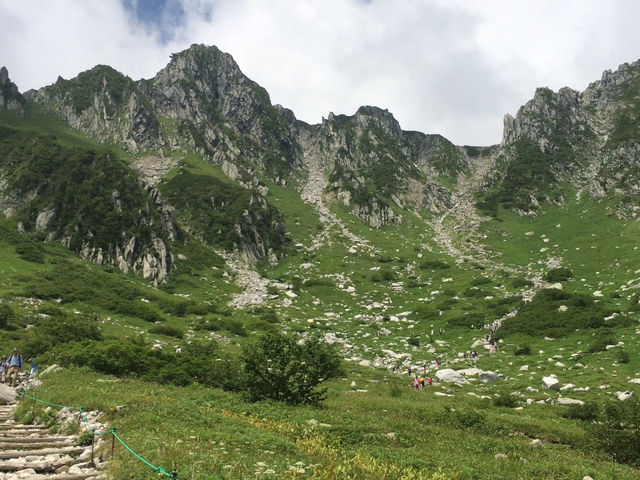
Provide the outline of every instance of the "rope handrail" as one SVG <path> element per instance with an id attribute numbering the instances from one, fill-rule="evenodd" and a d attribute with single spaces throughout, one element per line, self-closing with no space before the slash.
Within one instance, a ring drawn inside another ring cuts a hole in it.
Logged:
<path id="1" fill-rule="evenodd" d="M 94 429 L 89 423 L 82 407 L 60 405 L 42 400 L 37 397 L 32 397 L 21 390 L 17 392 L 22 396 L 31 400 L 50 406 L 58 408 L 75 410 L 79 411 L 82 421 L 84 421 L 92 435 L 97 436 L 107 434 L 111 434 L 121 445 L 138 459 L 154 470 L 157 473 L 165 476 L 172 480 L 177 480 L 177 473 L 174 469 L 170 474 L 164 468 L 155 466 L 146 460 L 129 447 L 117 434 L 115 427 L 101 432 Z"/>

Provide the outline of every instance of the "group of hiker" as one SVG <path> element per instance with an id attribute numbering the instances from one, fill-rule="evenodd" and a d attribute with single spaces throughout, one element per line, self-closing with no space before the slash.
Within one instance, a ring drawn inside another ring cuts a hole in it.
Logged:
<path id="1" fill-rule="evenodd" d="M 6 383 L 12 387 L 16 387 L 19 372 L 24 369 L 24 364 L 22 355 L 20 353 L 18 348 L 14 348 L 12 354 L 8 357 L 3 355 L 0 361 L 0 383 Z M 38 372 L 38 367 L 34 357 L 27 359 L 30 364 L 29 376 L 36 376 Z"/>
<path id="2" fill-rule="evenodd" d="M 419 377 L 416 375 L 414 381 L 413 379 L 412 388 L 413 388 L 417 390 L 421 388 L 425 387 L 425 385 L 431 386 L 434 380 L 430 377 L 425 378 L 424 376 Z"/>

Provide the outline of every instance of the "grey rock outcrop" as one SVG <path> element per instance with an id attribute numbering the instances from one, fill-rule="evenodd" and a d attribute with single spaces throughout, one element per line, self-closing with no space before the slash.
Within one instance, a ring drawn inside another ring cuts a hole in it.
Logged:
<path id="1" fill-rule="evenodd" d="M 121 73 L 107 66 L 99 65 L 71 80 L 66 80 L 59 77 L 55 84 L 27 93 L 27 99 L 43 105 L 52 114 L 58 116 L 74 128 L 103 143 L 114 143 L 131 152 L 156 151 L 165 145 L 166 140 L 162 134 L 157 118 L 150 109 L 148 100 L 143 96 L 135 82 Z"/>
<path id="2" fill-rule="evenodd" d="M 619 200 L 614 213 L 621 218 L 634 218 L 640 215 L 640 203 L 637 199 L 637 193 L 640 189 L 640 180 L 635 173 L 640 153 L 640 129 L 637 122 L 640 100 L 638 93 L 640 86 L 640 61 L 629 64 L 622 64 L 616 72 L 605 71 L 600 81 L 593 82 L 585 91 L 579 92 L 566 87 L 554 92 L 547 88 L 538 88 L 533 98 L 518 110 L 516 116 L 506 115 L 500 153 L 503 157 L 503 170 L 493 172 L 487 184 L 495 189 L 507 174 L 508 166 L 517 160 L 519 153 L 518 144 L 523 141 L 533 142 L 550 163 L 546 167 L 551 178 L 530 191 L 530 208 L 517 210 L 522 215 L 534 215 L 542 206 L 541 202 L 545 201 L 563 205 L 567 199 L 558 192 L 553 193 L 553 186 L 565 182 L 571 183 L 576 191 L 578 199 L 584 194 L 598 199 L 610 194 Z"/>
<path id="3" fill-rule="evenodd" d="M 0 68 L 0 107 L 22 116 L 26 114 L 26 102 L 24 97 L 20 93 L 16 85 L 10 80 L 7 69 L 4 66 Z"/>
<path id="4" fill-rule="evenodd" d="M 7 405 L 12 404 L 16 402 L 16 393 L 15 389 L 3 383 L 0 383 L 0 405 Z"/>

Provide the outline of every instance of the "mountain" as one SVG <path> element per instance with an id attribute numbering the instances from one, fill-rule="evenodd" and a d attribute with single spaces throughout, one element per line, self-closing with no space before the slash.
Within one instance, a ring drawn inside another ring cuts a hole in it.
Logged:
<path id="1" fill-rule="evenodd" d="M 42 366 L 55 363 L 65 369 L 44 376 L 34 395 L 57 405 L 92 405 L 150 461 L 194 478 L 280 477 L 457 479 L 464 478 L 638 478 L 638 450 L 640 295 L 638 192 L 639 63 L 625 64 L 582 91 L 539 89 L 514 117 L 506 116 L 502 143 L 489 146 L 458 146 L 439 135 L 403 130 L 389 110 L 364 105 L 351 115 L 330 113 L 316 126 L 298 120 L 290 109 L 272 104 L 266 91 L 242 74 L 232 57 L 214 47 L 195 45 L 178 54 L 154 78 L 135 81 L 107 66 L 98 66 L 71 79 L 21 94 L 4 69 L 0 70 L 0 257 L 0 350 L 18 347 Z M 307 344 L 335 350 L 343 360 L 340 375 L 323 383 L 329 391 L 322 409 L 308 404 L 293 408 L 275 401 L 246 404 L 247 384 L 274 385 L 245 373 L 243 359 L 250 355 L 266 378 L 273 367 L 287 375 L 287 388 L 313 387 L 322 366 L 298 357 L 295 372 L 283 353 L 302 352 Z M 148 466 L 121 453 L 106 467 L 113 478 L 149 478 Z M 25 421 L 53 419 L 51 412 L 31 403 L 16 414 Z M 434 379 L 434 384 L 415 391 L 408 387 L 416 374 Z M 269 339 L 276 362 L 255 343 L 257 337 Z M 284 344 L 268 334 L 276 329 L 288 336 Z"/>
<path id="2" fill-rule="evenodd" d="M 97 141 L 145 159 L 138 173 L 153 210 L 165 221 L 164 231 L 172 233 L 154 247 L 151 238 L 130 261 L 124 262 L 121 254 L 134 237 L 124 236 L 120 243 L 92 239 L 90 227 L 75 250 L 87 258 L 143 270 L 144 256 L 150 252 L 155 264 L 164 265 L 158 278 L 164 282 L 171 267 L 169 241 L 174 241 L 179 230 L 226 249 L 240 249 L 253 261 L 269 257 L 272 263 L 286 253 L 286 219 L 269 203 L 267 183 L 297 188 L 304 200 L 314 205 L 341 206 L 370 226 L 380 228 L 401 223 L 408 212 L 433 216 L 450 211 L 461 194 L 461 179 L 474 177 L 474 188 L 463 195 L 474 196 L 481 211 L 496 216 L 499 207 L 534 217 L 547 204 L 564 205 L 570 197 L 614 195 L 617 202 L 610 210 L 621 218 L 634 217 L 638 211 L 637 128 L 639 64 L 622 65 L 617 72 L 606 72 L 582 94 L 566 87 L 556 93 L 542 87 L 514 117 L 506 115 L 502 144 L 491 147 L 458 147 L 439 135 L 403 131 L 390 111 L 364 105 L 353 115 L 329 115 L 320 125 L 309 125 L 296 119 L 292 111 L 271 104 L 268 93 L 242 73 L 233 58 L 215 47 L 192 45 L 189 49 L 173 55 L 169 64 L 151 79 L 135 81 L 108 66 L 97 66 L 68 81 L 60 78 L 52 85 L 21 95 L 2 69 L 2 106 L 24 116 L 30 103 Z M 224 177 L 208 178 L 176 166 L 191 154 L 224 171 Z M 37 218 L 55 217 L 60 208 L 45 205 L 32 218 L 25 230 L 48 230 Z M 145 168 L 159 171 L 155 184 L 144 181 Z M 60 231 L 48 233 L 48 237 L 73 246 Z M 176 219 L 181 226 L 165 226 Z"/>

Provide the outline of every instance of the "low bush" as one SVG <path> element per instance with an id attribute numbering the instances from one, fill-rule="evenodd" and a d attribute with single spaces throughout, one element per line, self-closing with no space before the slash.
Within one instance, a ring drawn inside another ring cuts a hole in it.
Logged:
<path id="1" fill-rule="evenodd" d="M 447 321 L 447 325 L 452 328 L 455 327 L 460 327 L 471 328 L 472 326 L 483 325 L 485 322 L 485 316 L 477 312 L 473 312 L 466 315 L 459 316 L 451 318 Z"/>
<path id="2" fill-rule="evenodd" d="M 602 329 L 596 337 L 593 343 L 589 347 L 588 351 L 591 353 L 601 352 L 606 350 L 607 345 L 614 345 L 618 342 L 615 337 L 611 331 L 607 329 Z"/>
<path id="3" fill-rule="evenodd" d="M 543 277 L 545 281 L 553 283 L 565 281 L 573 278 L 573 273 L 570 269 L 563 267 L 551 269 L 545 273 L 544 277 Z"/>
<path id="4" fill-rule="evenodd" d="M 598 405 L 594 402 L 587 402 L 583 405 L 569 405 L 567 410 L 561 414 L 564 418 L 581 420 L 584 421 L 591 421 L 596 420 L 599 414 L 599 409 Z"/>
<path id="5" fill-rule="evenodd" d="M 590 437 L 598 449 L 609 454 L 618 462 L 628 464 L 636 467 L 640 466 L 640 399 L 634 398 L 625 401 L 607 404 L 599 416 L 598 421 L 590 424 L 589 429 Z"/>
<path id="6" fill-rule="evenodd" d="M 432 260 L 428 261 L 424 261 L 419 264 L 420 268 L 424 270 L 440 270 L 449 269 L 450 267 L 451 266 L 447 263 L 439 260 Z"/>
<path id="7" fill-rule="evenodd" d="M 168 325 L 155 325 L 149 329 L 149 333 L 153 334 L 170 336 L 179 339 L 183 338 L 184 332 L 179 328 Z"/>
<path id="8" fill-rule="evenodd" d="M 526 288 L 531 287 L 534 285 L 532 281 L 524 278 L 523 277 L 519 277 L 511 280 L 510 283 L 511 287 L 515 289 Z"/>
<path id="9" fill-rule="evenodd" d="M 515 408 L 517 405 L 517 399 L 509 393 L 503 392 L 496 397 L 491 401 L 495 406 L 500 407 Z"/>
<path id="10" fill-rule="evenodd" d="M 603 307 L 602 303 L 596 303 L 590 295 L 579 294 L 553 289 L 545 289 L 538 292 L 530 302 L 522 303 L 516 316 L 506 319 L 497 333 L 497 337 L 502 338 L 512 334 L 524 334 L 536 337 L 560 337 L 573 333 L 577 329 L 598 329 L 605 326 L 604 318 L 611 313 Z M 566 307 L 565 311 L 561 311 L 560 306 Z"/>
<path id="11" fill-rule="evenodd" d="M 16 246 L 16 252 L 20 258 L 26 261 L 37 263 L 44 263 L 44 250 L 42 245 L 32 242 L 26 242 Z"/>
<path id="12" fill-rule="evenodd" d="M 624 350 L 619 350 L 617 356 L 617 362 L 623 364 L 631 363 L 630 362 L 630 357 L 629 353 Z"/>
<path id="13" fill-rule="evenodd" d="M 514 353 L 514 354 L 518 356 L 521 355 L 530 355 L 531 353 L 531 348 L 529 344 L 522 344 L 517 347 Z"/>
<path id="14" fill-rule="evenodd" d="M 15 318 L 15 313 L 10 305 L 4 303 L 0 303 L 0 329 L 6 329 L 9 325 Z"/>

